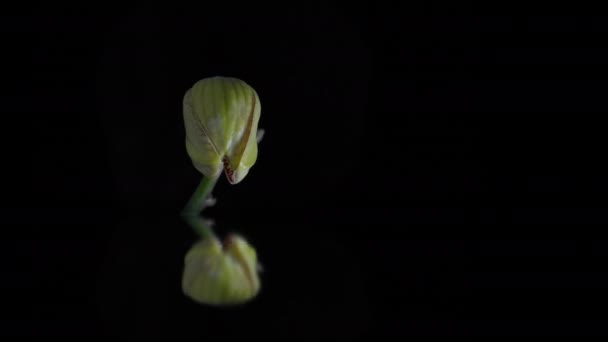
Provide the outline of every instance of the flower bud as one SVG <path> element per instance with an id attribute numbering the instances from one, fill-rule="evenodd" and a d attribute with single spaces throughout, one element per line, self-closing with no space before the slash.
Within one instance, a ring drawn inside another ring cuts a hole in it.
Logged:
<path id="1" fill-rule="evenodd" d="M 186 93 L 183 100 L 183 110 L 186 138 L 186 150 L 196 169 L 206 177 L 215 178 L 224 170 L 228 181 L 232 184 L 238 184 L 248 173 L 250 168 L 255 164 L 257 157 L 257 128 L 261 111 L 261 105 L 257 94 L 253 88 L 243 81 L 235 78 L 218 76 L 203 79 L 195 83 Z"/>
<path id="2" fill-rule="evenodd" d="M 255 249 L 249 245 L 245 239 L 237 235 L 231 234 L 226 239 L 223 246 L 216 237 L 204 239 L 195 244 L 187 253 L 185 259 L 185 266 L 182 279 L 182 289 L 185 294 L 198 303 L 217 306 L 243 304 L 256 296 L 260 289 L 260 282 L 258 274 L 258 263 Z"/>

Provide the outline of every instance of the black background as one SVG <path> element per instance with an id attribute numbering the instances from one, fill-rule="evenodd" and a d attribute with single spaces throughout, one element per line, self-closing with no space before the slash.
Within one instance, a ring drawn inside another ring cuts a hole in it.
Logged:
<path id="1" fill-rule="evenodd" d="M 606 295 L 604 223 L 606 186 L 604 160 L 606 70 L 605 17 L 592 9 L 483 7 L 479 4 L 427 2 L 346 4 L 313 1 L 275 4 L 173 1 L 162 5 L 143 2 L 32 5 L 8 23 L 27 67 L 18 84 L 17 110 L 27 122 L 25 189 L 31 189 L 25 203 L 6 207 L 23 218 L 14 225 L 36 233 L 20 250 L 31 262 L 32 279 L 23 287 L 33 302 L 29 332 L 41 337 L 187 339 L 256 336 L 294 339 L 326 336 L 366 341 L 387 336 L 547 336 L 604 335 Z M 263 104 L 260 126 L 266 130 L 256 165 L 242 183 L 232 186 L 222 179 L 214 191 L 219 203 L 206 214 L 217 221 L 217 234 L 239 231 L 256 247 L 264 268 L 261 294 L 254 302 L 237 309 L 214 309 L 194 304 L 181 294 L 180 283 L 184 255 L 196 237 L 177 215 L 201 178 L 185 153 L 181 100 L 186 90 L 199 79 L 217 75 L 240 77 L 255 88 Z"/>

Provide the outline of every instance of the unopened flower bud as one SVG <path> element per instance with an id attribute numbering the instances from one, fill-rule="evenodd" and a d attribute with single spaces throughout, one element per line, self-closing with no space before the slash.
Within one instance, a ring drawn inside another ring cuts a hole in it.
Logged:
<path id="1" fill-rule="evenodd" d="M 258 96 L 254 89 L 243 81 L 235 78 L 218 76 L 204 79 L 197 82 L 186 93 L 183 100 L 183 112 L 186 136 L 186 146 L 187 152 L 197 170 L 207 177 L 217 178 L 223 169 L 230 184 L 236 184 L 242 181 L 256 161 L 258 152 L 256 139 L 258 123 L 260 118 L 261 106 Z"/>

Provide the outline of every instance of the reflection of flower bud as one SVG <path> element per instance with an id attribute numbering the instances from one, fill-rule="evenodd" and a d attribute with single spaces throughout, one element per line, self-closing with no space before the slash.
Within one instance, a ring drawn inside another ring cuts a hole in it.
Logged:
<path id="1" fill-rule="evenodd" d="M 229 235 L 223 245 L 217 238 L 213 237 L 201 240 L 188 251 L 185 258 L 185 267 L 182 279 L 182 289 L 185 295 L 199 303 L 213 305 L 232 305 L 245 303 L 255 297 L 260 289 L 260 284 L 256 251 L 245 239 L 237 235 Z"/>
<path id="2" fill-rule="evenodd" d="M 231 184 L 239 183 L 247 174 L 250 168 L 255 164 L 257 157 L 257 143 L 256 138 L 258 122 L 260 117 L 261 107 L 258 96 L 254 89 L 245 82 L 235 78 L 223 77 L 213 77 L 199 80 L 186 92 L 183 102 L 183 112 L 186 135 L 186 149 L 196 169 L 200 171 L 205 177 L 216 178 L 223 168 L 228 179 Z"/>

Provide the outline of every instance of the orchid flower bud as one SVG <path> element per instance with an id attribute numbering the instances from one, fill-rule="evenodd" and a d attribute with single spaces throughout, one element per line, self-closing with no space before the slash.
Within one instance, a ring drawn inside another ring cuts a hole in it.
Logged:
<path id="1" fill-rule="evenodd" d="M 217 178 L 223 169 L 228 180 L 232 184 L 236 184 L 242 181 L 256 161 L 258 152 L 256 134 L 261 111 L 261 105 L 256 91 L 244 81 L 235 78 L 218 76 L 203 79 L 195 83 L 186 93 L 183 100 L 183 112 L 185 127 L 187 152 L 197 170 L 206 177 Z"/>
<path id="2" fill-rule="evenodd" d="M 241 236 L 230 234 L 222 244 L 215 236 L 201 240 L 192 247 L 185 256 L 185 266 L 182 279 L 182 289 L 185 295 L 199 303 L 216 306 L 235 305 L 242 304 L 254 298 L 260 290 L 260 280 L 258 274 L 259 266 L 255 249 Z"/>

